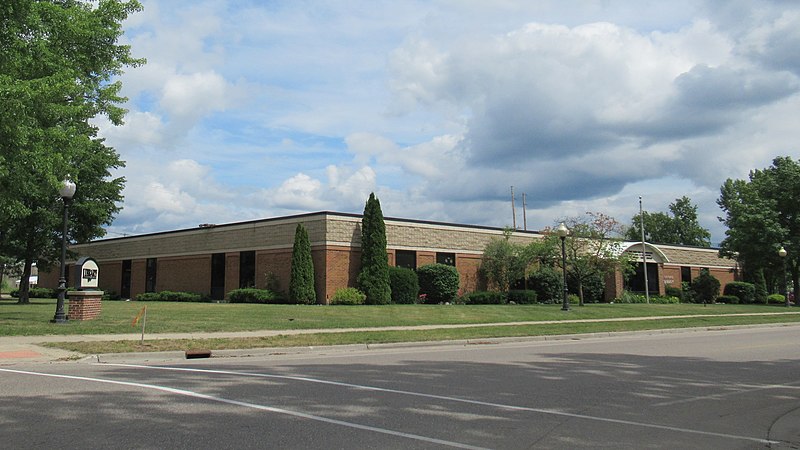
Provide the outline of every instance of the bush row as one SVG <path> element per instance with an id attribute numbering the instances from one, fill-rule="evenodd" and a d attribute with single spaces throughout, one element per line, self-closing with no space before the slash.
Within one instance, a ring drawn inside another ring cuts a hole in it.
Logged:
<path id="1" fill-rule="evenodd" d="M 41 287 L 29 287 L 29 298 L 53 298 L 57 297 L 58 293 L 57 289 L 53 289 Z M 10 292 L 10 295 L 15 298 L 19 298 L 19 289 L 15 289 Z"/>
<path id="2" fill-rule="evenodd" d="M 210 299 L 199 294 L 186 292 L 166 291 L 162 291 L 160 292 L 155 292 L 143 293 L 136 296 L 136 301 L 151 301 L 174 302 L 205 302 L 210 301 Z"/>
<path id="3" fill-rule="evenodd" d="M 537 303 L 537 292 L 532 290 L 511 290 L 507 292 L 485 291 L 478 291 L 466 294 L 459 299 L 459 303 L 470 304 L 533 304 Z"/>

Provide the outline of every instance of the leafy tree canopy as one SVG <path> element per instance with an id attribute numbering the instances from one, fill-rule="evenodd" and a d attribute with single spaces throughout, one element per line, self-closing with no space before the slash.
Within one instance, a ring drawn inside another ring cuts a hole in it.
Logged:
<path id="1" fill-rule="evenodd" d="M 601 213 L 588 212 L 583 216 L 562 219 L 571 232 L 565 240 L 567 270 L 570 274 L 570 278 L 578 283 L 577 289 L 581 306 L 584 302 L 584 286 L 600 276 L 617 269 L 628 270 L 630 266 L 627 255 L 622 253 L 620 242 L 625 228 L 614 218 Z"/>
<path id="2" fill-rule="evenodd" d="M 625 235 L 626 239 L 641 240 L 642 218 L 644 218 L 645 240 L 653 243 L 688 245 L 704 247 L 710 247 L 710 232 L 699 224 L 697 216 L 697 206 L 692 204 L 688 197 L 684 196 L 669 205 L 670 214 L 660 212 L 654 213 L 645 212 L 635 215 L 631 220 L 631 225 Z"/>
<path id="3" fill-rule="evenodd" d="M 795 293 L 800 290 L 798 279 L 798 265 L 800 261 L 800 204 L 797 200 L 800 196 L 800 161 L 793 160 L 789 157 L 775 157 L 771 166 L 765 169 L 751 171 L 748 180 L 738 180 L 728 179 L 721 188 L 721 195 L 717 202 L 725 213 L 725 217 L 719 219 L 727 226 L 726 237 L 721 244 L 721 255 L 737 257 L 742 263 L 746 272 L 752 274 L 761 269 L 765 270 L 763 274 L 774 281 L 779 278 L 783 262 L 778 255 L 778 249 L 782 246 L 787 250 L 786 264 L 791 272 Z"/>
<path id="4" fill-rule="evenodd" d="M 122 85 L 112 78 L 121 74 L 124 67 L 142 64 L 143 60 L 131 58 L 129 46 L 116 44 L 122 33 L 121 23 L 128 15 L 141 9 L 138 1 L 102 0 L 95 2 L 72 0 L 6 0 L 0 10 L 0 128 L 0 222 L 0 253 L 24 262 L 20 301 L 26 303 L 30 265 L 36 260 L 43 269 L 58 258 L 62 203 L 57 193 L 62 179 L 70 177 L 78 186 L 70 211 L 69 241 L 84 241 L 103 235 L 102 225 L 110 223 L 119 206 L 124 179 L 112 177 L 111 171 L 123 166 L 118 154 L 104 144 L 90 120 L 103 115 L 114 124 L 121 124 L 125 110 L 118 106 L 126 100 L 118 94 Z"/>

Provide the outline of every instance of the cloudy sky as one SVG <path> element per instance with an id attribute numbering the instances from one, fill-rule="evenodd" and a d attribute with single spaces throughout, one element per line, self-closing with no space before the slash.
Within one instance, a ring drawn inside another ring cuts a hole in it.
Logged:
<path id="1" fill-rule="evenodd" d="M 725 238 L 716 201 L 725 178 L 745 178 L 751 169 L 768 167 L 776 155 L 800 156 L 800 3 L 793 1 L 501 0 L 205 1 L 143 0 L 144 10 L 126 21 L 123 42 L 148 63 L 121 76 L 129 110 L 125 125 L 117 128 L 99 119 L 102 134 L 128 164 L 119 173 L 127 178 L 123 210 L 108 230 L 111 237 L 325 210 L 360 213 L 370 192 L 378 194 L 385 216 L 496 226 L 512 225 L 510 189 L 515 186 L 518 228 L 522 228 L 522 194 L 526 193 L 528 230 L 551 226 L 557 218 L 593 211 L 606 213 L 627 224 L 638 211 L 638 196 L 643 196 L 645 210 L 666 212 L 669 203 L 686 194 L 699 207 L 701 225 L 711 230 L 713 243 Z"/>

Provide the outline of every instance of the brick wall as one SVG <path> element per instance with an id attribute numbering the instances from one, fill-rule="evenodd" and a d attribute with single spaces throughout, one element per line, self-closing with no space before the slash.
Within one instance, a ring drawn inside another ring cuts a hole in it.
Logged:
<path id="1" fill-rule="evenodd" d="M 205 295 L 210 295 L 211 279 L 211 254 L 204 255 L 181 257 L 166 257 L 158 258 L 157 263 L 157 291 L 162 291 L 166 290 L 170 291 L 189 292 Z"/>
<path id="2" fill-rule="evenodd" d="M 99 317 L 101 313 L 101 303 L 103 291 L 70 291 L 68 294 L 68 313 L 67 315 L 69 320 L 90 320 Z"/>

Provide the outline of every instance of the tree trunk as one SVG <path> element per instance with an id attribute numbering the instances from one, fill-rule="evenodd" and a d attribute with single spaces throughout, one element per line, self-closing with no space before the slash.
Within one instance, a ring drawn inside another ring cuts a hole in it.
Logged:
<path id="1" fill-rule="evenodd" d="M 579 287 L 578 285 L 579 291 L 579 306 L 584 306 L 584 298 L 583 285 L 582 281 L 579 281 Z"/>
<path id="2" fill-rule="evenodd" d="M 30 278 L 32 268 L 32 260 L 30 257 L 26 257 L 25 260 L 22 274 L 20 279 L 19 294 L 18 304 L 30 304 L 29 298 Z"/>

